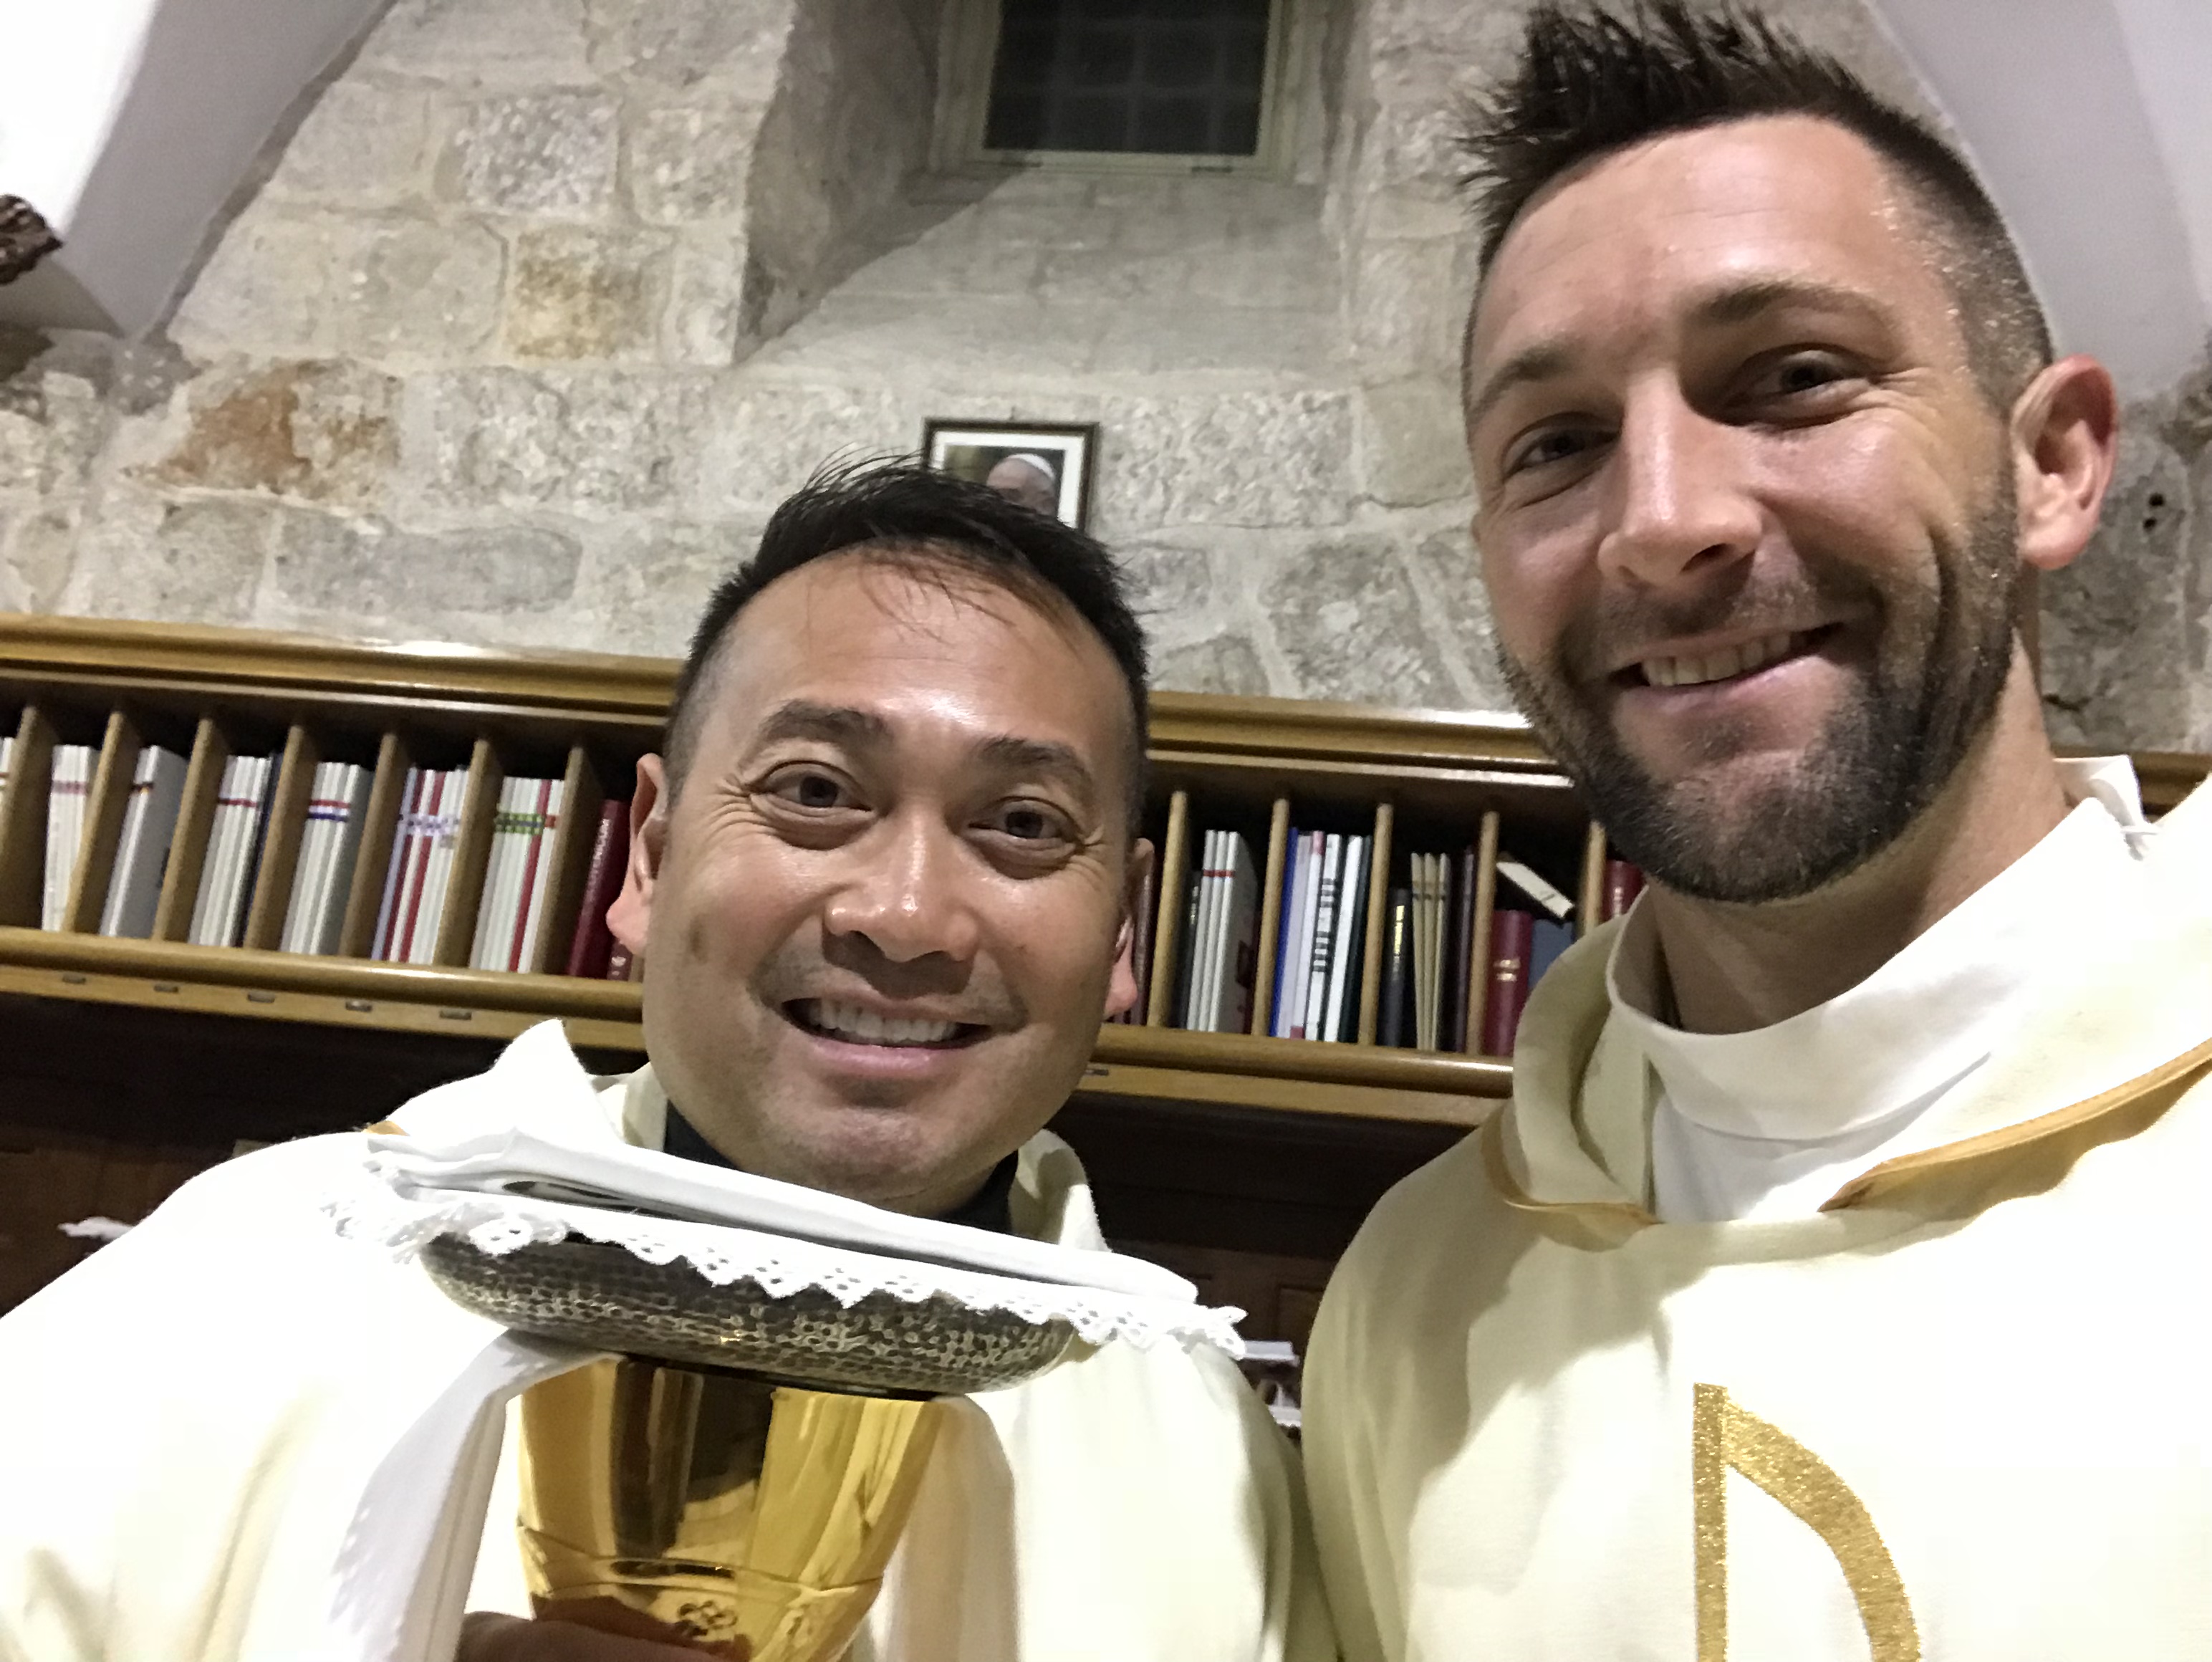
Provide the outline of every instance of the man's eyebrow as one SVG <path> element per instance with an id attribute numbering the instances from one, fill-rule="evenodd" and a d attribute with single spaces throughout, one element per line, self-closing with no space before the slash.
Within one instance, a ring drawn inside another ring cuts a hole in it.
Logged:
<path id="1" fill-rule="evenodd" d="M 1895 314 L 1876 297 L 1860 290 L 1808 277 L 1777 277 L 1738 281 L 1717 289 L 1699 300 L 1689 313 L 1689 322 L 1697 326 L 1723 327 L 1751 321 L 1767 312 L 1791 306 L 1804 306 L 1888 322 Z"/>
<path id="2" fill-rule="evenodd" d="M 1556 377 L 1572 367 L 1576 354 L 1571 347 L 1562 340 L 1538 341 L 1517 351 L 1489 374 L 1480 390 L 1469 398 L 1466 407 L 1465 425 L 1472 430 L 1505 395 L 1518 387 Z"/>
<path id="3" fill-rule="evenodd" d="M 891 738 L 889 725 L 878 715 L 854 707 L 830 705 L 808 700 L 796 699 L 785 702 L 771 713 L 754 736 L 755 744 L 766 744 L 796 739 L 809 739 L 854 746 L 882 745 Z"/>
<path id="4" fill-rule="evenodd" d="M 1097 783 L 1093 772 L 1073 747 L 1062 743 L 1012 735 L 1000 735 L 985 740 L 975 748 L 979 759 L 1000 770 L 1056 778 L 1080 793 L 1087 801 L 1096 799 Z"/>

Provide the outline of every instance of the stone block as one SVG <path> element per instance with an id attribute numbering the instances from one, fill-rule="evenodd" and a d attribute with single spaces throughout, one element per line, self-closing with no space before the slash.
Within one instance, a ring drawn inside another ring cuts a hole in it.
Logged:
<path id="1" fill-rule="evenodd" d="M 1431 632 L 1455 648 L 1472 677 L 1477 709 L 1505 709 L 1512 708 L 1512 700 L 1497 666 L 1494 630 L 1478 551 L 1466 526 L 1458 525 L 1420 537 L 1412 544 L 1412 561 L 1418 589 L 1424 593 L 1424 612 L 1431 621 Z"/>
<path id="2" fill-rule="evenodd" d="M 1358 253 L 1349 302 L 1352 354 L 1362 377 L 1372 380 L 1455 373 L 1460 360 L 1460 341 L 1474 290 L 1474 249 L 1472 238 L 1367 241 Z"/>
<path id="3" fill-rule="evenodd" d="M 1241 634 L 1227 633 L 1159 653 L 1154 661 L 1151 684 L 1157 689 L 1235 696 L 1262 696 L 1271 691 L 1261 661 L 1251 642 Z"/>
<path id="4" fill-rule="evenodd" d="M 549 505 L 592 517 L 659 508 L 678 500 L 696 478 L 708 418 L 704 388 L 696 374 L 591 369 L 471 368 L 420 376 L 409 382 L 403 398 L 401 432 L 403 499 L 431 512 Z"/>
<path id="5" fill-rule="evenodd" d="M 1455 378 L 1422 376 L 1365 388 L 1361 394 L 1358 422 L 1361 490 L 1372 499 L 1390 507 L 1417 506 L 1472 497 L 1473 484 Z"/>
<path id="6" fill-rule="evenodd" d="M 594 56 L 605 71 L 662 85 L 687 88 L 706 81 L 738 98 L 763 102 L 774 91 L 796 8 L 792 0 L 722 0 L 722 3 L 703 4 L 698 0 L 593 0 L 599 43 Z"/>
<path id="7" fill-rule="evenodd" d="M 748 284 L 754 278 L 747 238 L 740 232 L 706 228 L 682 234 L 674 247 L 670 267 L 670 298 L 661 326 L 661 356 L 665 362 L 708 368 L 726 367 L 747 355 L 758 340 L 748 300 Z"/>
<path id="8" fill-rule="evenodd" d="M 355 508 L 367 508 L 379 498 L 398 456 L 394 411 L 398 386 L 391 379 L 357 363 L 289 361 L 212 372 L 189 386 L 181 434 L 162 458 L 141 472 L 156 484 L 192 489 L 252 492 Z"/>
<path id="9" fill-rule="evenodd" d="M 328 332 L 339 352 L 388 362 L 440 362 L 470 357 L 490 341 L 495 328 L 506 254 L 499 237 L 482 225 L 397 219 L 362 221 L 351 239 L 349 256 L 332 297 Z"/>
<path id="10" fill-rule="evenodd" d="M 1341 522 L 1348 510 L 1352 436 L 1351 399 L 1344 393 L 1235 392 L 1171 399 L 1118 398 L 1105 400 L 1098 501 L 1100 525 L 1109 536 L 1119 537 L 1162 526 L 1326 526 Z"/>
<path id="11" fill-rule="evenodd" d="M 760 528 L 757 520 L 715 524 L 631 525 L 611 528 L 586 551 L 571 611 L 574 623 L 594 649 L 681 657 L 714 586 L 754 552 Z"/>
<path id="12" fill-rule="evenodd" d="M 1220 234 L 1197 242 L 1191 253 L 1189 292 L 1193 298 L 1224 307 L 1334 311 L 1340 284 L 1338 259 L 1316 222 L 1230 228 Z"/>
<path id="13" fill-rule="evenodd" d="M 1192 545 L 1140 544 L 1115 550 L 1125 578 L 1131 603 L 1149 632 L 1182 623 L 1185 627 L 1213 602 L 1214 581 L 1210 559 L 1205 547 Z"/>
<path id="14" fill-rule="evenodd" d="M 173 502 L 141 492 L 112 490 L 106 494 L 100 518 L 88 524 L 80 540 L 78 558 L 66 593 L 68 610 L 88 614 L 188 623 L 242 624 L 249 621 L 262 577 L 269 531 L 276 516 L 289 511 L 274 502 L 234 499 Z"/>
<path id="15" fill-rule="evenodd" d="M 383 70 L 453 84 L 561 85 L 583 82 L 590 78 L 585 0 L 398 0 L 364 43 L 356 64 L 362 69 Z"/>
<path id="16" fill-rule="evenodd" d="M 649 222 L 667 224 L 738 220 L 744 210 L 755 140 L 763 113 L 760 107 L 718 100 L 714 102 L 650 108 L 637 113 L 632 119 L 627 166 L 629 198 L 637 216 Z"/>
<path id="17" fill-rule="evenodd" d="M 1092 311 L 1103 326 L 1091 363 L 1098 374 L 1158 376 L 1199 374 L 1284 388 L 1326 384 L 1348 376 L 1343 331 L 1338 317 L 1318 311 L 1133 305 Z"/>
<path id="18" fill-rule="evenodd" d="M 1445 661 L 1423 626 L 1420 600 L 1389 544 L 1377 540 L 1340 539 L 1313 543 L 1290 557 L 1272 576 L 1261 597 L 1295 679 L 1294 694 L 1414 708 L 1448 708 L 1461 703 Z"/>
<path id="19" fill-rule="evenodd" d="M 273 193 L 343 201 L 357 206 L 396 204 L 417 197 L 425 186 L 429 126 L 428 95 L 420 88 L 343 76 L 326 88 L 286 148 L 267 188 Z"/>
<path id="20" fill-rule="evenodd" d="M 649 361 L 657 356 L 659 327 L 668 285 L 668 239 L 652 234 L 604 232 L 575 227 L 542 227 L 519 233 L 513 249 L 501 339 L 510 354 L 525 359 Z"/>
<path id="21" fill-rule="evenodd" d="M 0 611 L 40 612 L 52 611 L 59 605 L 71 572 L 80 519 L 75 508 L 40 508 L 33 503 L 25 503 L 20 511 L 0 511 Z"/>
<path id="22" fill-rule="evenodd" d="M 198 358 L 216 358 L 234 351 L 286 358 L 310 358 L 328 355 L 333 338 L 331 322 L 339 271 L 351 256 L 351 229 L 342 219 L 308 209 L 277 205 L 265 197 L 249 206 L 228 228 L 179 306 L 170 332 L 182 350 Z"/>
<path id="23" fill-rule="evenodd" d="M 878 386 L 794 385 L 743 376 L 719 387 L 708 416 L 689 436 L 698 445 L 698 484 L 693 512 L 699 518 L 715 521 L 741 519 L 770 510 L 824 464 L 840 458 L 914 448 L 920 435 L 899 429 L 898 407 L 889 393 Z"/>
<path id="24" fill-rule="evenodd" d="M 0 381 L 0 492 L 29 491 L 41 496 L 73 495 L 78 491 L 109 430 L 109 416 L 98 386 L 77 374 L 53 370 L 35 363 Z"/>
<path id="25" fill-rule="evenodd" d="M 611 96 L 592 92 L 553 92 L 479 99 L 462 107 L 438 168 L 441 193 L 480 209 L 554 218 L 592 219 L 602 217 L 613 204 L 619 139 L 618 105 Z"/>
<path id="26" fill-rule="evenodd" d="M 580 548 L 574 537 L 532 527 L 506 526 L 425 534 L 394 529 L 385 523 L 303 511 L 287 515 L 275 535 L 266 600 L 269 607 L 283 612 L 380 621 L 380 626 L 441 630 L 454 612 L 502 614 L 547 611 L 567 602 L 575 588 Z"/>

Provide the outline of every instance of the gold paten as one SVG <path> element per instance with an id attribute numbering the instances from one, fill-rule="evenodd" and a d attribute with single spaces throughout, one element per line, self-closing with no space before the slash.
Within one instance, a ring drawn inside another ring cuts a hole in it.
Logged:
<path id="1" fill-rule="evenodd" d="M 843 1652 L 868 1609 L 918 1489 L 944 1409 L 934 1402 L 810 1391 L 725 1373 L 629 1359 L 602 1361 L 531 1388 L 523 1397 L 521 1545 L 536 1612 L 641 1638 L 690 1644 L 733 1662 L 830 1662 Z"/>

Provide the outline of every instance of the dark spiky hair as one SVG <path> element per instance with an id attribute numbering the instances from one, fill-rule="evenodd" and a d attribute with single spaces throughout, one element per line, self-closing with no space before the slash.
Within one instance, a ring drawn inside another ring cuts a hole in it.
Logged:
<path id="1" fill-rule="evenodd" d="M 1677 0 L 1643 0 L 1618 12 L 1545 3 L 1528 15 L 1517 72 L 1476 108 L 1462 144 L 1474 164 L 1465 181 L 1474 193 L 1486 273 L 1517 219 L 1548 186 L 1587 163 L 1653 137 L 1751 118 L 1798 115 L 1830 121 L 1858 137 L 1885 162 L 1923 222 L 1941 277 L 1958 306 L 1972 368 L 1984 393 L 2002 410 L 2052 356 L 2047 324 L 2003 220 L 1966 162 L 1922 121 L 1881 99 L 1834 57 L 1811 49 L 1755 12 L 1733 6 L 1700 10 Z"/>
<path id="2" fill-rule="evenodd" d="M 1128 765 L 1130 835 L 1140 822 L 1145 789 L 1147 654 L 1145 633 L 1126 596 L 1121 569 L 1105 547 L 1083 532 L 1018 504 L 999 492 L 902 457 L 840 462 L 823 467 L 775 510 L 754 554 L 717 586 L 697 624 L 676 687 L 664 744 L 671 785 L 678 789 L 696 746 L 702 715 L 731 624 L 748 605 L 778 578 L 822 558 L 847 552 L 933 583 L 970 581 L 1004 590 L 1040 611 L 1071 613 L 1094 631 L 1114 661 L 1126 685 L 1129 709 Z"/>

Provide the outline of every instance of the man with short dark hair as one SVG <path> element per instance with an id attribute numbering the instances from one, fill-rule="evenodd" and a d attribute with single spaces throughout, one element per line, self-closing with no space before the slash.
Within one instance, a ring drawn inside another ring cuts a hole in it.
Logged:
<path id="1" fill-rule="evenodd" d="M 1152 855 L 1140 836 L 1146 647 L 1109 557 L 1085 535 L 952 477 L 893 463 L 823 476 L 778 510 L 755 557 L 716 592 L 682 675 L 664 756 L 639 764 L 630 870 L 610 922 L 643 963 L 646 1069 L 594 1081 L 551 1023 L 518 1038 L 489 1074 L 433 1091 L 396 1112 L 398 1129 L 427 1141 L 518 1129 L 581 1148 L 648 1148 L 921 1215 L 1099 1252 L 1106 1248 L 1075 1154 L 1042 1129 L 1079 1081 L 1103 1016 L 1132 1002 L 1131 909 Z M 448 1301 L 416 1266 L 335 1234 L 320 1206 L 362 1138 L 312 1138 L 229 1162 L 189 1184 L 139 1227 L 0 1322 L 10 1428 L 0 1452 L 0 1656 L 50 1662 L 291 1662 L 363 1654 L 332 1616 L 338 1565 L 363 1562 L 349 1527 L 386 1452 L 405 1442 L 410 1403 L 484 1348 L 489 1324 Z M 1051 1373 L 957 1404 L 939 1438 L 905 1534 L 850 1657 L 886 1662 L 1316 1662 L 1333 1654 L 1285 1445 L 1227 1357 L 1165 1341 L 1085 1348 Z M 676 1662 L 691 1652 L 528 1616 L 510 1434 L 483 1529 L 432 1576 L 472 1578 L 459 1653 L 465 1662 Z"/>
<path id="2" fill-rule="evenodd" d="M 2212 1550 L 2212 1446 L 2201 1403 L 2197 1188 L 2212 1152 L 2212 939 L 2198 801 L 2149 827 L 2127 763 L 2056 760 L 2014 618 L 2025 572 L 2063 567 L 2090 540 L 2112 464 L 2116 396 L 2094 361 L 2057 360 L 2004 227 L 1966 167 L 1924 128 L 1757 17 L 1663 3 L 1617 14 L 1538 9 L 1518 68 L 1474 130 L 1486 256 L 1464 355 L 1478 540 L 1503 666 L 1522 709 L 1650 885 L 1629 915 L 1571 950 L 1536 989 L 1516 1041 L 1514 1097 L 1480 1133 L 1393 1191 L 1346 1257 L 1322 1308 L 1305 1383 L 1307 1458 L 1328 1586 L 1348 1655 L 1371 1658 L 2212 1657 L 2202 1588 Z"/>

